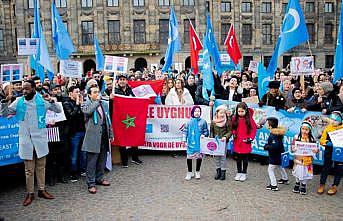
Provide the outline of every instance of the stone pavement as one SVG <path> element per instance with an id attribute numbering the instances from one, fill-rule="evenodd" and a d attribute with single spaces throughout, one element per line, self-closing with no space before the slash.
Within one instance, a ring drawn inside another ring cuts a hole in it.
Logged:
<path id="1" fill-rule="evenodd" d="M 339 186 L 339 193 L 335 196 L 326 195 L 318 196 L 315 192 L 320 176 L 316 176 L 308 185 L 308 195 L 304 196 L 290 192 L 294 184 L 294 178 L 290 177 L 291 185 L 282 185 L 279 192 L 266 191 L 264 187 L 268 184 L 267 167 L 255 162 L 250 162 L 248 170 L 248 180 L 244 182 L 238 182 L 233 180 L 236 168 L 234 161 L 230 157 L 228 179 L 224 181 L 215 181 L 213 177 L 215 173 L 215 167 L 214 160 L 209 156 L 203 162 L 201 180 L 185 181 L 186 165 L 185 155 L 174 158 L 169 154 L 153 155 L 149 154 L 141 157 L 144 161 L 144 165 L 131 165 L 126 169 L 114 165 L 114 171 L 107 174 L 107 178 L 111 181 L 111 187 L 99 187 L 97 195 L 88 194 L 84 178 L 76 183 L 62 184 L 47 188 L 49 192 L 55 195 L 56 199 L 51 201 L 36 198 L 30 206 L 26 207 L 21 206 L 24 196 L 24 183 L 22 178 L 20 183 L 8 184 L 6 180 L 0 181 L 7 184 L 0 190 L 0 216 L 8 220 L 127 220 L 227 220 L 290 220 L 343 220 L 343 188 Z M 333 181 L 331 176 L 328 181 Z"/>

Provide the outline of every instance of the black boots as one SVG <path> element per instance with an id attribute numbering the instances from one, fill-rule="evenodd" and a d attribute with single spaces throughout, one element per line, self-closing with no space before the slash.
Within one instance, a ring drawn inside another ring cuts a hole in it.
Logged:
<path id="1" fill-rule="evenodd" d="M 220 180 L 225 180 L 226 178 L 226 170 L 221 170 L 221 175 Z"/>
<path id="2" fill-rule="evenodd" d="M 217 172 L 214 179 L 217 180 L 219 180 L 221 177 L 222 176 L 221 173 L 222 172 L 220 168 L 217 168 L 216 171 Z"/>
<path id="3" fill-rule="evenodd" d="M 291 191 L 294 193 L 300 193 L 300 182 L 296 182 L 295 185 L 294 189 Z"/>

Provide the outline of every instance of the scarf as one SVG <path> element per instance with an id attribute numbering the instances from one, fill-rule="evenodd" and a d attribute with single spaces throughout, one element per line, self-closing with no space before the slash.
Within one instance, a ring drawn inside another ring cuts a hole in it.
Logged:
<path id="1" fill-rule="evenodd" d="M 220 119 L 220 117 L 219 119 L 216 115 L 213 120 L 213 122 L 217 125 L 215 126 L 221 127 L 225 126 L 227 121 L 227 119 L 225 117 Z"/>
<path id="2" fill-rule="evenodd" d="M 200 151 L 200 135 L 201 137 L 200 130 L 198 124 L 200 120 L 200 118 L 192 118 L 188 126 L 187 135 L 187 154 L 190 155 Z"/>
<path id="3" fill-rule="evenodd" d="M 100 104 L 102 108 L 102 110 L 104 110 L 107 120 L 109 126 L 111 126 L 111 119 L 109 115 L 109 112 L 106 106 L 104 105 L 102 105 Z M 93 121 L 96 126 L 98 123 L 97 108 L 93 113 Z"/>
<path id="4" fill-rule="evenodd" d="M 37 116 L 38 124 L 38 128 L 41 129 L 46 127 L 45 120 L 46 111 L 45 108 L 44 100 L 42 96 L 40 94 L 36 93 L 34 98 L 35 100 Z M 16 107 L 16 118 L 20 121 L 24 121 L 26 110 L 26 105 L 24 96 L 22 96 L 19 100 Z"/>

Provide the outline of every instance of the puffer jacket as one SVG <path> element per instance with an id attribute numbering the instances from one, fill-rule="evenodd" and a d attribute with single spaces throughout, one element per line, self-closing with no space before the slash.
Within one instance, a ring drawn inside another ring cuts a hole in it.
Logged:
<path id="1" fill-rule="evenodd" d="M 268 151 L 269 159 L 269 164 L 276 165 L 281 165 L 281 155 L 284 151 L 283 138 L 286 132 L 286 129 L 283 127 L 276 127 L 278 128 L 273 128 L 270 130 L 270 134 L 268 138 L 267 142 L 264 147 L 264 149 Z"/>

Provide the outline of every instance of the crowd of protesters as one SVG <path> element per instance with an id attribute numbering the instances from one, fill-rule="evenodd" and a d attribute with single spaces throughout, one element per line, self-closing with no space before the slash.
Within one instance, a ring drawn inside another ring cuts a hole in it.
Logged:
<path id="1" fill-rule="evenodd" d="M 160 70 L 149 71 L 145 68 L 141 70 L 130 69 L 129 73 L 113 76 L 92 70 L 86 73 L 82 79 L 65 78 L 60 75 L 55 76 L 51 81 L 47 78 L 43 81 L 37 76 L 25 76 L 23 81 L 7 82 L 0 86 L 1 116 L 16 115 L 20 122 L 19 136 L 21 140 L 19 154 L 21 158 L 25 160 L 25 169 L 27 189 L 27 195 L 23 205 L 29 205 L 34 198 L 34 174 L 36 173 L 39 190 L 38 196 L 48 199 L 55 198 L 45 190 L 45 178 L 48 185 L 53 186 L 57 183 L 77 182 L 80 176 L 86 176 L 88 191 L 93 194 L 97 192 L 96 184 L 106 186 L 111 185 L 104 177 L 106 154 L 109 148 L 109 140 L 113 140 L 113 135 L 110 117 L 112 112 L 111 104 L 107 105 L 103 100 L 111 100 L 114 93 L 126 96 L 134 96 L 127 81 L 165 80 L 159 102 L 164 105 L 206 105 L 213 106 L 216 99 L 241 102 L 235 115 L 226 119 L 220 111 L 226 108 L 221 107 L 215 111 L 215 118 L 211 125 L 210 136 L 220 135 L 224 137 L 227 142 L 232 134 L 237 153 L 237 174 L 234 180 L 243 181 L 247 180 L 248 155 L 251 151 L 251 143 L 259 126 L 253 120 L 251 111 L 241 99 L 258 96 L 258 77 L 256 73 L 245 70 L 241 71 L 229 71 L 219 74 L 214 71 L 214 91 L 203 91 L 202 73 L 195 75 L 188 71 L 164 73 Z M 304 77 L 294 76 L 287 70 L 278 70 L 275 74 L 275 79 L 268 84 L 268 92 L 257 102 L 261 106 L 265 105 L 292 112 L 320 111 L 324 115 L 343 112 L 343 84 L 339 82 L 332 84 L 332 73 L 328 71 L 316 71 L 313 75 Z M 46 125 L 40 125 L 42 114 L 48 109 L 61 112 L 55 102 L 61 102 L 67 120 Z M 143 163 L 138 156 L 136 147 L 129 148 L 120 147 L 122 166 L 126 169 L 129 165 L 128 154 L 132 155 L 132 163 L 139 164 Z M 48 142 L 42 137 L 46 127 L 59 127 L 60 142 Z M 223 158 L 217 159 L 217 173 L 215 178 L 221 180 L 225 179 L 226 164 Z M 335 190 L 338 185 L 343 169 L 342 163 L 335 162 L 336 171 Z M 200 170 L 201 158 L 194 150 L 187 151 L 187 155 L 197 156 L 197 172 Z M 186 178 L 189 181 L 192 177 L 191 161 L 187 160 L 188 170 Z M 318 193 L 322 193 L 326 179 L 324 174 Z M 322 145 L 332 147 L 330 139 L 324 138 Z M 332 163 L 324 162 L 326 176 Z M 249 139 L 240 137 L 242 132 L 250 134 Z M 283 184 L 288 182 L 285 174 L 281 180 Z M 276 190 L 274 180 L 269 189 Z M 201 108 L 200 114 L 194 109 L 196 117 L 201 117 Z M 342 126 L 342 118 L 336 120 L 341 122 L 335 128 Z M 210 100 L 203 97 L 206 92 Z M 201 134 L 208 136 L 208 131 Z M 200 172 L 195 176 L 200 179 Z M 22 136 L 29 136 L 27 140 Z M 301 180 L 297 179 L 300 185 Z"/>

